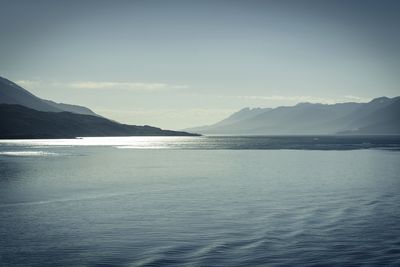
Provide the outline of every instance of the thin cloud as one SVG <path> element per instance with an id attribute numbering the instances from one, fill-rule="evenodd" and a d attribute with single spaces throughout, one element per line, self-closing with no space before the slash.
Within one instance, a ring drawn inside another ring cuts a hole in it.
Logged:
<path id="1" fill-rule="evenodd" d="M 36 80 L 19 80 L 15 82 L 17 83 L 15 84 L 17 84 L 23 87 L 32 88 L 36 88 L 39 84 L 40 86 L 40 82 Z"/>
<path id="2" fill-rule="evenodd" d="M 334 104 L 334 103 L 350 101 L 357 102 L 367 102 L 371 100 L 371 98 L 368 98 L 348 95 L 341 98 L 326 98 L 310 96 L 290 96 L 274 95 L 270 96 L 250 95 L 237 95 L 233 96 L 219 96 L 225 98 L 231 98 L 247 100 L 262 100 L 269 101 L 292 102 L 297 102 L 295 103 L 304 102 L 316 103 L 329 104 Z"/>
<path id="3" fill-rule="evenodd" d="M 345 98 L 352 101 L 357 102 L 368 102 L 372 100 L 372 98 L 363 97 L 351 95 L 346 95 Z"/>
<path id="4" fill-rule="evenodd" d="M 115 90 L 121 90 L 144 91 L 157 91 L 178 90 L 185 89 L 189 87 L 186 85 L 178 85 L 163 83 L 134 82 L 107 82 L 87 81 L 65 82 L 61 82 L 33 80 L 20 80 L 16 82 L 16 83 L 23 87 L 33 89 L 44 86 L 69 88 L 76 89 L 101 89 L 108 90 L 106 89 Z"/>
<path id="5" fill-rule="evenodd" d="M 68 84 L 71 88 L 86 89 L 110 89 L 133 90 L 138 90 L 153 91 L 173 89 L 185 89 L 189 87 L 186 85 L 172 85 L 164 83 L 154 83 L 132 82 L 102 82 L 84 81 L 82 82 L 76 82 Z"/>

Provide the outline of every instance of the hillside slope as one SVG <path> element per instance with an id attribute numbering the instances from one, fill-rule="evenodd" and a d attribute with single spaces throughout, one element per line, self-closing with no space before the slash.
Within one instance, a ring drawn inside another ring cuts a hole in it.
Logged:
<path id="1" fill-rule="evenodd" d="M 76 114 L 68 112 L 46 112 L 34 110 L 23 106 L 17 105 L 0 104 L 0 139 L 33 138 L 69 138 L 95 136 L 192 136 L 196 135 L 184 132 L 171 131 L 149 126 L 135 126 L 117 123 L 101 117 L 88 115 Z"/>
<path id="2" fill-rule="evenodd" d="M 91 110 L 87 108 L 82 106 L 66 104 L 62 103 L 57 103 L 53 101 L 41 99 L 10 80 L 0 77 L 0 104 L 12 104 L 21 105 L 33 109 L 40 111 L 53 112 L 60 112 L 65 111 L 80 114 L 99 116 Z"/>

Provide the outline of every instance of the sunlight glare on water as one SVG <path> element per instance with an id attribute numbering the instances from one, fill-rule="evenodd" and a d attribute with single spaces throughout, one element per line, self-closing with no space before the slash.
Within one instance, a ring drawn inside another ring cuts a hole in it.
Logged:
<path id="1" fill-rule="evenodd" d="M 179 137 L 137 136 L 132 137 L 84 137 L 73 139 L 37 139 L 15 140 L 0 140 L 0 145 L 5 144 L 19 146 L 117 146 L 123 148 L 164 148 L 170 143 L 183 142 L 192 138 L 190 137 Z"/>

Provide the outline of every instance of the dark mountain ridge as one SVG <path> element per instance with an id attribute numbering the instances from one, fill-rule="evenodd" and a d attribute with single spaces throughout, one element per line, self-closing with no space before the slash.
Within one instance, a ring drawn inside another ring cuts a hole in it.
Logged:
<path id="1" fill-rule="evenodd" d="M 85 107 L 74 105 L 59 103 L 42 99 L 32 94 L 23 88 L 8 80 L 0 77 L 0 139 L 53 138 L 68 138 L 98 136 L 193 136 L 198 135 L 185 132 L 165 130 L 156 127 L 146 126 L 138 126 L 122 124 L 102 117 Z"/>
<path id="2" fill-rule="evenodd" d="M 15 83 L 7 79 L 0 77 L 0 104 L 12 104 L 21 105 L 33 109 L 40 111 L 53 112 L 59 112 L 66 111 L 74 113 L 80 114 L 100 116 L 88 108 L 76 105 L 65 104 L 39 98 Z"/>
<path id="3" fill-rule="evenodd" d="M 89 115 L 77 114 L 69 112 L 45 112 L 35 110 L 19 105 L 0 104 L 0 138 L 5 139 L 19 139 L 42 138 L 69 138 L 82 137 L 105 136 L 195 136 L 196 134 L 175 131 L 163 130 L 159 128 L 148 126 L 137 126 L 122 124 L 100 117 Z"/>

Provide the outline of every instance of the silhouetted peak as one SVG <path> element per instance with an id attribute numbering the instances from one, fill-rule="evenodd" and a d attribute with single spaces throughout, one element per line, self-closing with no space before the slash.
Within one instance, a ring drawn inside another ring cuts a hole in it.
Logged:
<path id="1" fill-rule="evenodd" d="M 4 84 L 8 86 L 10 86 L 14 88 L 20 89 L 21 91 L 21 89 L 25 90 L 24 89 L 15 83 L 5 78 L 0 76 L 0 83 Z"/>
<path id="2" fill-rule="evenodd" d="M 250 108 L 248 107 L 246 107 L 238 111 L 238 113 L 242 112 L 246 112 L 250 110 Z"/>
<path id="3" fill-rule="evenodd" d="M 381 97 L 375 98 L 368 103 L 384 103 L 390 100 L 391 99 L 385 96 Z"/>

